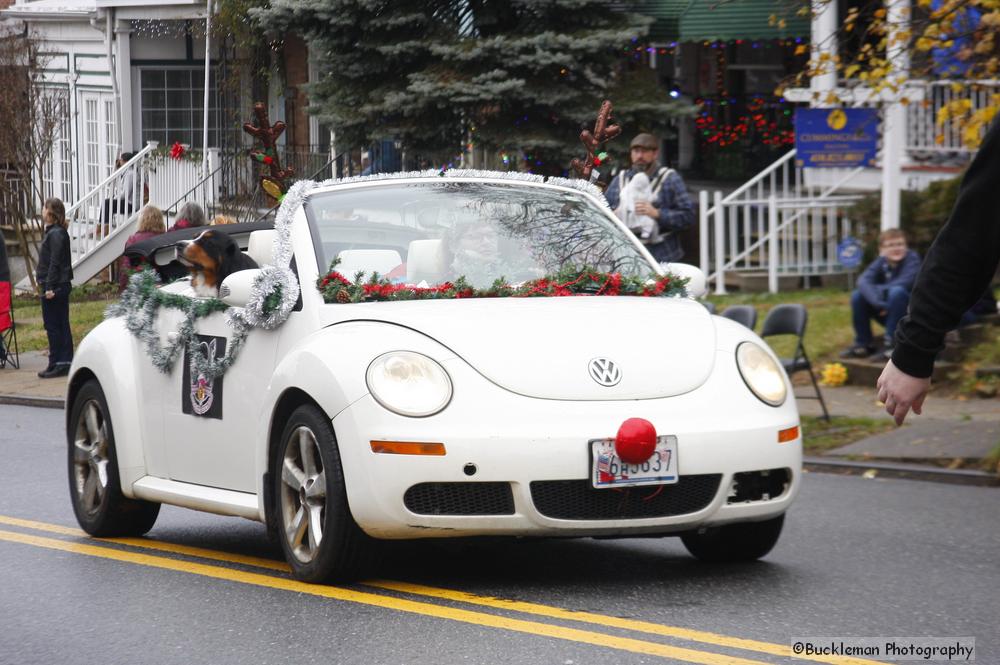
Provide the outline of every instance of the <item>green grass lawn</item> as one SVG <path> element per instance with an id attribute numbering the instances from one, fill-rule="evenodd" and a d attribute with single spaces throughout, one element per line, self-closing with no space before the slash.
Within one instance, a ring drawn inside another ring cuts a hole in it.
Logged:
<path id="1" fill-rule="evenodd" d="M 807 309 L 809 315 L 804 342 L 805 348 L 818 372 L 823 362 L 837 361 L 839 351 L 851 345 L 853 341 L 850 307 L 850 293 L 843 289 L 816 289 L 793 291 L 777 293 L 736 294 L 721 296 L 710 296 L 706 299 L 715 304 L 719 313 L 729 305 L 742 304 L 754 306 L 758 313 L 757 332 L 761 329 L 764 318 L 775 305 L 789 303 L 803 304 Z M 790 335 L 766 340 L 780 356 L 791 356 L 794 351 L 795 339 Z M 876 335 L 882 332 L 876 324 L 872 330 Z"/>
<path id="2" fill-rule="evenodd" d="M 737 294 L 722 296 L 711 296 L 707 299 L 717 305 L 717 312 L 732 304 L 750 304 L 758 310 L 758 331 L 768 311 L 778 303 L 800 303 L 808 307 L 809 317 L 805 340 L 806 349 L 814 362 L 834 360 L 841 349 L 850 345 L 853 338 L 849 307 L 849 292 L 833 289 L 812 289 L 774 294 Z M 104 308 L 116 298 L 106 293 L 102 296 L 90 287 L 83 291 L 75 289 L 71 297 L 70 314 L 74 340 L 77 344 L 87 333 L 102 320 Z M 36 298 L 18 297 L 15 302 L 15 314 L 18 325 L 18 342 L 24 350 L 37 350 L 47 348 L 46 336 L 42 323 L 40 303 Z M 768 339 L 778 355 L 790 355 L 794 350 L 794 337 Z"/>
<path id="3" fill-rule="evenodd" d="M 48 349 L 47 337 L 43 325 L 40 301 L 36 298 L 17 297 L 14 303 L 14 314 L 17 327 L 17 343 L 20 351 L 34 351 Z M 105 307 L 114 300 L 103 298 L 96 300 L 75 300 L 79 295 L 75 289 L 70 304 L 70 320 L 74 342 L 77 346 L 88 332 L 103 320 Z"/>
<path id="4" fill-rule="evenodd" d="M 801 416 L 800 421 L 802 429 L 803 449 L 806 454 L 815 455 L 820 455 L 829 450 L 893 429 L 895 425 L 891 420 L 860 417 L 844 417 L 832 416 L 829 422 L 820 417 L 810 416 Z"/>
<path id="5" fill-rule="evenodd" d="M 732 304 L 750 304 L 758 310 L 758 331 L 768 311 L 779 303 L 802 303 L 810 311 L 805 340 L 806 349 L 818 370 L 822 362 L 836 360 L 838 351 L 850 345 L 853 338 L 851 327 L 848 292 L 837 289 L 811 289 L 773 294 L 764 293 L 711 296 L 707 299 L 717 305 L 717 312 Z M 104 289 L 87 288 L 75 289 L 71 297 L 70 314 L 74 341 L 78 344 L 86 334 L 102 320 L 105 307 L 117 297 Z M 15 302 L 15 315 L 18 326 L 18 342 L 22 350 L 41 350 L 47 348 L 47 340 L 42 322 L 40 302 L 35 298 L 18 297 Z M 767 340 L 779 355 L 791 355 L 794 350 L 794 337 L 777 337 Z"/>

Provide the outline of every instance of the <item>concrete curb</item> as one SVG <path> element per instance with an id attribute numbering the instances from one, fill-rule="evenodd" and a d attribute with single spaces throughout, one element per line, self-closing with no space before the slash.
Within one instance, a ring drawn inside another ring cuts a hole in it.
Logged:
<path id="1" fill-rule="evenodd" d="M 48 408 L 63 409 L 65 405 L 64 398 L 56 398 L 8 394 L 0 394 L 0 404 L 5 404 Z"/>
<path id="2" fill-rule="evenodd" d="M 948 469 L 927 465 L 880 461 L 858 461 L 805 456 L 803 460 L 804 467 L 812 471 L 858 475 L 870 470 L 876 471 L 879 477 L 886 477 L 978 486 L 1000 487 L 1000 476 L 982 471 L 967 469 Z"/>

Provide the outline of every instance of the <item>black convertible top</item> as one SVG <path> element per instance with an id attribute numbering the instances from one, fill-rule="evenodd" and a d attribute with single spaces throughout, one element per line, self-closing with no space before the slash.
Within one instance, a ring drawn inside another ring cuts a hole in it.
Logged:
<path id="1" fill-rule="evenodd" d="M 150 260 L 159 250 L 172 247 L 179 241 L 193 238 L 209 228 L 213 230 L 235 236 L 242 249 L 246 248 L 249 235 L 252 231 L 274 229 L 273 220 L 213 226 L 203 226 L 171 231 L 129 246 L 124 250 L 124 255 L 132 259 L 143 259 Z"/>

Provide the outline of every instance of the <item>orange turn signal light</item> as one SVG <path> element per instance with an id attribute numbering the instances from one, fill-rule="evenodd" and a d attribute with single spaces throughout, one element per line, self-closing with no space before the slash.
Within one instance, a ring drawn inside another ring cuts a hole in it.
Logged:
<path id="1" fill-rule="evenodd" d="M 444 443 L 426 442 L 405 442 L 373 440 L 369 442 L 374 453 L 389 454 L 411 455 L 442 456 L 446 455 Z"/>
<path id="2" fill-rule="evenodd" d="M 778 431 L 778 443 L 784 443 L 796 440 L 799 436 L 799 426 L 796 426 Z"/>

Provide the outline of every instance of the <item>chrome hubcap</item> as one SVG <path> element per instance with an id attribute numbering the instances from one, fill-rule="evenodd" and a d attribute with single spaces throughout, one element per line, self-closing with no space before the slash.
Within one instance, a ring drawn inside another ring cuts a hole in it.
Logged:
<path id="1" fill-rule="evenodd" d="M 107 490 L 108 482 L 108 451 L 107 424 L 103 414 L 96 400 L 91 400 L 86 403 L 81 411 L 76 428 L 74 443 L 74 476 L 77 498 L 80 508 L 90 516 L 99 510 Z"/>
<path id="2" fill-rule="evenodd" d="M 317 556 L 323 536 L 323 520 L 326 509 L 326 482 L 319 447 L 313 432 L 305 426 L 294 429 L 285 447 L 281 473 L 281 494 L 280 501 L 286 542 L 297 560 L 303 563 L 309 563 Z"/>

